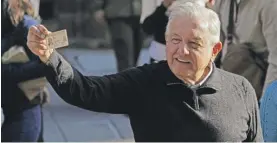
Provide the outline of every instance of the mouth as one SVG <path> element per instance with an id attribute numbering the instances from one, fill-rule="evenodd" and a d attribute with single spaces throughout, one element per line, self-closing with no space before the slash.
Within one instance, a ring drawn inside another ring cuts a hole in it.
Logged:
<path id="1" fill-rule="evenodd" d="M 182 63 L 189 64 L 191 64 L 191 61 L 187 60 L 179 59 L 181 58 L 176 58 L 176 60 Z"/>

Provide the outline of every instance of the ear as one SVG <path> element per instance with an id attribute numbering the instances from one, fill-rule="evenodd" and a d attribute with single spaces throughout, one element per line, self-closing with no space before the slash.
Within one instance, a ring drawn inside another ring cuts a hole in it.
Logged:
<path id="1" fill-rule="evenodd" d="M 215 44 L 213 48 L 212 55 L 212 59 L 214 60 L 218 54 L 219 54 L 222 49 L 222 44 L 223 43 L 219 42 Z"/>
<path id="2" fill-rule="evenodd" d="M 206 3 L 206 7 L 208 8 L 212 8 L 214 6 L 215 2 L 215 0 L 207 0 Z"/>
<path id="3" fill-rule="evenodd" d="M 208 0 L 208 2 L 212 5 L 214 5 L 215 4 L 215 0 Z"/>

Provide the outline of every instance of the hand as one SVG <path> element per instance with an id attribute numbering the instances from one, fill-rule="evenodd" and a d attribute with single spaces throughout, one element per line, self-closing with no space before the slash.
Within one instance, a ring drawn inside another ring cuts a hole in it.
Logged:
<path id="1" fill-rule="evenodd" d="M 167 8 L 176 0 L 163 0 L 162 4 Z"/>
<path id="2" fill-rule="evenodd" d="M 51 53 L 52 55 L 53 49 L 49 49 L 49 47 L 47 45 L 47 41 L 46 39 L 47 35 L 51 33 L 51 32 L 46 29 L 43 25 L 39 25 L 37 26 L 33 26 L 29 29 L 28 34 L 27 41 L 27 45 L 32 52 L 33 53 L 39 57 L 42 62 L 46 63 L 49 60 Z"/>
<path id="3" fill-rule="evenodd" d="M 94 16 L 96 21 L 101 24 L 105 22 L 105 14 L 103 10 L 99 10 L 95 12 Z"/>

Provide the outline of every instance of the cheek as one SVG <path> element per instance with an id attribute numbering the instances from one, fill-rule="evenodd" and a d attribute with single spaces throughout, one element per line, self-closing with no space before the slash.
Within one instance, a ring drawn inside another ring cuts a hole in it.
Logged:
<path id="1" fill-rule="evenodd" d="M 210 51 L 206 51 L 204 52 L 198 52 L 194 54 L 193 53 L 193 57 L 192 55 L 194 61 L 196 61 L 195 63 L 197 64 L 195 65 L 197 69 L 201 68 L 202 70 L 202 68 L 208 66 L 206 65 L 210 62 L 211 56 Z"/>
<path id="2" fill-rule="evenodd" d="M 166 44 L 166 56 L 167 60 L 171 62 L 173 59 L 174 54 L 176 53 L 178 48 L 177 47 L 176 45 L 170 44 Z"/>

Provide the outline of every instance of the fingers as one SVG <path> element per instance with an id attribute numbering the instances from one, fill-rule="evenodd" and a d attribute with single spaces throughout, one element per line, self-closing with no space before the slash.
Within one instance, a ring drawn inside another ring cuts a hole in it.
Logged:
<path id="1" fill-rule="evenodd" d="M 42 38 L 40 39 L 44 39 L 46 36 L 43 34 L 42 33 L 38 28 L 37 26 L 31 26 L 29 29 L 28 35 L 32 35 Z"/>
<path id="2" fill-rule="evenodd" d="M 34 42 L 42 44 L 47 44 L 47 43 L 46 39 L 43 39 L 39 37 L 36 35 L 32 34 L 28 34 L 27 38 L 28 42 Z"/>
<path id="3" fill-rule="evenodd" d="M 37 26 L 40 32 L 46 36 L 49 34 L 51 33 L 47 30 L 48 29 L 43 26 L 43 25 L 39 25 Z"/>
<path id="4" fill-rule="evenodd" d="M 29 48 L 34 48 L 34 47 L 36 48 L 43 49 L 47 48 L 47 43 L 46 36 L 51 33 L 52 32 L 50 32 L 42 25 L 36 25 L 38 26 L 33 26 L 29 28 L 29 30 L 27 38 L 28 39 L 27 44 Z"/>
<path id="5" fill-rule="evenodd" d="M 51 32 L 46 29 L 43 25 L 36 25 L 38 26 L 34 26 L 30 27 L 28 34 L 27 41 L 27 45 L 32 52 L 33 53 L 38 56 L 40 57 L 41 61 L 45 62 L 46 61 L 48 60 L 50 56 L 53 51 L 53 49 L 49 49 L 49 48 L 47 44 L 47 34 L 48 36 Z"/>
<path id="6" fill-rule="evenodd" d="M 32 34 L 42 39 L 45 39 L 47 35 L 51 33 L 51 32 L 46 29 L 48 28 L 46 28 L 42 25 L 39 25 L 35 26 L 31 26 L 29 30 L 29 33 L 28 34 L 32 35 Z"/>
<path id="7" fill-rule="evenodd" d="M 38 50 L 47 50 L 48 48 L 46 44 L 42 44 L 35 42 L 27 42 L 27 46 L 31 49 L 30 50 L 34 51 L 33 50 L 35 51 Z"/>

